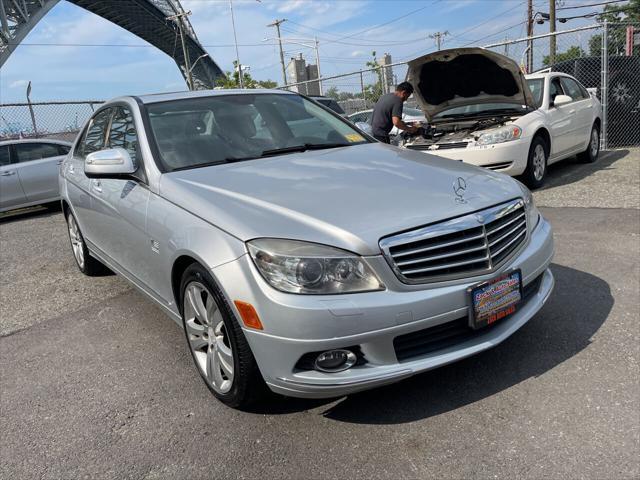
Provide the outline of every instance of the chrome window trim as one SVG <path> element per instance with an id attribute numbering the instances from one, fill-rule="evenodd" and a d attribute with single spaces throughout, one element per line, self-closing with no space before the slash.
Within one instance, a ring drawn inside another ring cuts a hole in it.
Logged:
<path id="1" fill-rule="evenodd" d="M 525 202 L 521 197 L 498 205 L 440 222 L 397 234 L 385 237 L 379 240 L 379 245 L 388 264 L 396 276 L 402 283 L 410 285 L 428 284 L 460 279 L 468 279 L 473 277 L 486 275 L 497 271 L 523 250 L 529 242 L 530 232 Z M 484 269 L 478 269 L 470 270 L 459 273 L 418 278 L 407 278 L 399 269 L 390 252 L 391 247 L 404 245 L 410 243 L 482 226 L 482 235 L 485 241 L 484 246 L 487 252 L 489 267 Z M 490 254 L 486 228 L 486 224 L 499 219 L 511 213 L 521 207 L 525 216 L 525 238 L 517 248 L 498 263 L 494 264 Z"/>

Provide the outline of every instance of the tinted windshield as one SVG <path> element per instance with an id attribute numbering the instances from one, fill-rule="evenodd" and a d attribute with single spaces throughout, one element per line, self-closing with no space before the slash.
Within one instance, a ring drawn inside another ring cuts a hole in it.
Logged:
<path id="1" fill-rule="evenodd" d="M 166 171 L 256 158 L 306 149 L 330 148 L 360 144 L 369 142 L 362 135 L 346 123 L 320 107 L 300 96 L 285 94 L 244 94 L 240 95 L 224 95 L 176 100 L 146 105 L 155 139 L 161 156 L 160 161 Z"/>
<path id="2" fill-rule="evenodd" d="M 543 96 L 544 83 L 544 79 L 540 78 L 536 79 L 526 79 L 529 88 L 532 92 L 536 108 L 540 108 L 542 106 Z"/>
<path id="3" fill-rule="evenodd" d="M 506 113 L 516 112 L 520 113 L 524 111 L 525 107 L 510 103 L 490 103 L 486 104 L 477 104 L 455 107 L 441 112 L 434 116 L 434 118 L 444 118 L 462 116 L 473 116 L 477 114 Z"/>

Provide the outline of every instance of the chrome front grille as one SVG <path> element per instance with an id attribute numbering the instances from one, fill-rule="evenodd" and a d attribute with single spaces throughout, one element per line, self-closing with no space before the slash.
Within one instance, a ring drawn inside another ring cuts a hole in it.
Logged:
<path id="1" fill-rule="evenodd" d="M 402 282 L 412 284 L 432 282 L 488 273 L 504 264 L 525 243 L 527 236 L 526 214 L 524 204 L 520 198 L 501 205 L 436 224 L 382 239 L 380 245 L 389 263 Z"/>
<path id="2" fill-rule="evenodd" d="M 406 145 L 406 149 L 419 150 L 434 150 L 454 149 L 458 149 L 467 148 L 469 142 L 452 142 L 450 143 L 424 144 L 414 144 Z"/>

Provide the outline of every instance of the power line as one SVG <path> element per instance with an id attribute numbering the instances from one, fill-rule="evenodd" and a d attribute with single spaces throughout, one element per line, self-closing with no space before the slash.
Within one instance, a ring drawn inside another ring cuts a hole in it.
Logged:
<path id="1" fill-rule="evenodd" d="M 557 7 L 556 10 L 562 10 L 575 9 L 591 7 L 596 6 L 607 5 L 616 3 L 620 3 L 629 0 L 608 0 L 610 1 L 606 1 L 597 3 L 579 5 L 575 5 L 562 7 Z"/>

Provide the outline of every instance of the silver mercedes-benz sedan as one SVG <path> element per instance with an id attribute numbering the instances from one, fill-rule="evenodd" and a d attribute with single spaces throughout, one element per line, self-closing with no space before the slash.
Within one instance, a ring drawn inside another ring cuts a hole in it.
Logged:
<path id="1" fill-rule="evenodd" d="M 0 141 L 0 212 L 46 203 L 55 202 L 60 199 L 58 188 L 58 174 L 59 166 L 70 150 L 71 144 L 67 142 L 51 139 L 25 139 Z"/>
<path id="2" fill-rule="evenodd" d="M 180 93 L 118 98 L 104 104 L 87 123 L 60 170 L 60 190 L 73 253 L 81 272 L 95 276 L 107 267 L 123 275 L 183 327 L 196 368 L 215 397 L 236 408 L 256 400 L 268 389 L 289 396 L 318 398 L 338 396 L 394 382 L 491 348 L 513 334 L 540 309 L 552 291 L 554 280 L 548 267 L 554 252 L 551 226 L 537 211 L 528 188 L 507 176 L 465 164 L 378 143 L 337 114 L 297 94 L 272 90 L 238 91 Z"/>

